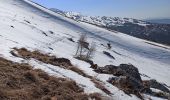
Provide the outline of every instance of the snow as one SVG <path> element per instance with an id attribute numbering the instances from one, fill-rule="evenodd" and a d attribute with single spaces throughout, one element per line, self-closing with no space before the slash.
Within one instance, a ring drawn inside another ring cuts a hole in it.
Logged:
<path id="1" fill-rule="evenodd" d="M 129 100 L 134 100 L 138 99 L 135 95 L 129 96 L 127 95 L 117 88 L 108 83 L 107 80 L 112 75 L 99 74 L 95 73 L 90 67 L 88 63 L 78 60 L 73 57 L 76 51 L 77 43 L 69 41 L 67 38 L 72 38 L 76 42 L 81 34 L 87 34 L 88 40 L 90 43 L 95 42 L 97 47 L 95 54 L 92 60 L 101 67 L 110 64 L 118 65 L 122 63 L 130 63 L 137 67 L 140 73 L 145 74 L 151 78 L 142 77 L 142 79 L 155 79 L 160 82 L 165 83 L 170 87 L 170 79 L 166 76 L 170 76 L 170 51 L 169 47 L 165 46 L 168 50 L 160 46 L 153 45 L 147 44 L 145 40 L 140 39 L 117 32 L 111 32 L 107 30 L 85 23 L 81 22 L 77 22 L 53 12 L 45 8 L 35 4 L 27 0 L 0 0 L 0 56 L 16 62 L 23 62 L 24 60 L 20 58 L 13 57 L 10 53 L 13 47 L 17 47 L 19 48 L 24 47 L 30 50 L 39 50 L 42 52 L 57 56 L 58 57 L 63 57 L 67 58 L 71 60 L 72 64 L 81 69 L 89 75 L 93 76 L 102 81 L 107 89 L 112 93 L 111 97 L 120 100 L 124 100 L 125 98 Z M 71 78 L 69 79 L 75 80 L 78 84 L 84 88 L 86 93 L 99 92 L 106 96 L 106 94 L 94 86 L 94 84 L 89 79 L 69 70 L 64 69 L 54 66 L 42 63 L 32 59 L 24 62 L 27 62 L 36 68 L 41 69 L 53 76 Z M 115 60 L 111 59 L 103 54 L 103 50 L 108 52 L 115 57 Z M 112 49 L 108 50 L 106 47 L 109 40 L 112 45 Z M 55 32 L 51 35 L 50 31 Z M 150 97 L 146 95 L 146 99 Z M 155 99 L 155 97 L 151 97 Z M 26 22 L 29 21 L 30 23 Z M 13 26 L 14 28 L 10 27 Z M 103 44 L 104 46 L 100 45 Z"/>
<path id="2" fill-rule="evenodd" d="M 100 93 L 104 93 L 102 91 L 95 87 L 93 82 L 90 81 L 90 79 L 84 77 L 72 71 L 68 70 L 55 66 L 54 66 L 47 64 L 42 63 L 37 61 L 33 59 L 34 60 L 30 60 L 29 63 L 30 64 L 33 66 L 36 66 L 34 67 L 40 69 L 44 69 L 44 70 L 52 75 L 56 75 L 58 77 L 62 75 L 62 77 L 66 77 L 76 81 L 76 83 L 80 84 L 82 87 L 85 87 L 85 92 L 92 93 L 96 92 Z"/>
<path id="3" fill-rule="evenodd" d="M 149 25 L 148 22 L 146 22 L 144 21 L 131 18 L 127 18 L 115 17 L 99 16 L 86 16 L 81 14 L 81 13 L 69 11 L 63 11 L 53 8 L 50 9 L 50 10 L 62 15 L 63 15 L 74 20 L 88 23 L 95 25 L 102 26 L 121 26 L 126 23 L 130 23 L 137 24 L 137 25 L 144 26 Z"/>

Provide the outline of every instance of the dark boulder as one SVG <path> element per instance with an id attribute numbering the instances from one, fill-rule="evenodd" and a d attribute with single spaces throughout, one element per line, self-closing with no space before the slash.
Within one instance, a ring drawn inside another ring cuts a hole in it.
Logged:
<path id="1" fill-rule="evenodd" d="M 104 67 L 100 67 L 95 70 L 96 72 L 101 73 L 108 74 L 112 74 L 116 76 L 127 76 L 133 78 L 135 80 L 139 81 L 141 84 L 142 82 L 139 71 L 138 70 L 136 67 L 130 64 L 122 64 L 118 66 L 111 65 L 107 65 Z"/>
<path id="2" fill-rule="evenodd" d="M 97 69 L 98 67 L 98 65 L 96 64 L 92 64 L 90 67 L 90 68 Z"/>
<path id="3" fill-rule="evenodd" d="M 140 94 L 140 90 L 144 88 L 143 87 L 142 84 L 138 81 L 134 80 L 134 78 L 126 76 L 120 76 L 118 77 L 114 77 L 109 79 L 108 82 L 112 84 L 113 85 L 117 86 L 118 88 L 122 90 L 127 94 L 134 94 L 140 98 L 142 99 L 142 96 Z"/>
<path id="4" fill-rule="evenodd" d="M 124 71 L 124 75 L 127 76 L 128 76 L 135 79 L 135 80 L 140 81 L 141 84 L 142 82 L 142 78 L 141 80 L 140 74 L 137 68 L 134 66 L 130 64 L 129 65 L 125 64 L 121 64 L 119 67 L 122 71 L 123 73 Z"/>

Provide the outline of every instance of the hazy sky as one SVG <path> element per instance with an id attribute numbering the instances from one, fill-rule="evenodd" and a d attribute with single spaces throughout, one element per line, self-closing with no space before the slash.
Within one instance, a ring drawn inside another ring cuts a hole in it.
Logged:
<path id="1" fill-rule="evenodd" d="M 45 6 L 49 8 L 55 8 L 66 11 L 72 11 L 79 12 L 86 15 L 104 16 L 123 17 L 129 17 L 141 19 L 154 18 L 170 18 L 170 0 L 32 0 L 34 1 Z"/>

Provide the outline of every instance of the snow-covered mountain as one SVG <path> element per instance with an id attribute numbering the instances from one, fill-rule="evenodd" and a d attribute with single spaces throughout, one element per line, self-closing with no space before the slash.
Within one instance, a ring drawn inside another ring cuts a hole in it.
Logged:
<path id="1" fill-rule="evenodd" d="M 83 89 L 85 94 L 99 93 L 103 96 L 109 98 L 104 100 L 139 100 L 139 94 L 135 94 L 135 91 L 129 94 L 125 93 L 124 90 L 108 81 L 108 79 L 121 78 L 111 74 L 103 73 L 99 73 L 93 69 L 92 69 L 90 64 L 81 60 L 79 60 L 74 57 L 76 52 L 79 38 L 82 34 L 86 34 L 88 43 L 90 44 L 95 43 L 96 50 L 91 60 L 100 68 L 106 68 L 103 66 L 110 65 L 118 66 L 121 64 L 128 64 L 138 72 L 137 76 L 141 77 L 140 81 L 143 80 L 149 80 L 154 79 L 159 82 L 158 87 L 160 85 L 169 89 L 170 84 L 170 80 L 168 76 L 170 76 L 170 47 L 162 45 L 157 43 L 144 40 L 140 39 L 118 32 L 109 31 L 103 28 L 97 26 L 82 22 L 78 22 L 66 17 L 62 17 L 63 11 L 57 11 L 61 13 L 56 13 L 29 0 L 0 0 L 0 57 L 4 58 L 11 61 L 19 63 L 27 63 L 35 69 L 40 69 L 52 76 L 57 77 L 69 79 L 75 81 L 76 84 Z M 109 23 L 119 25 L 127 21 L 137 23 L 134 19 L 119 19 L 106 17 L 96 17 L 95 19 L 98 23 L 97 19 L 106 19 L 101 23 L 106 25 L 105 21 L 113 20 L 119 23 Z M 15 48 L 25 48 L 28 50 L 23 49 L 25 54 L 27 50 L 31 51 L 38 51 L 44 54 L 40 54 L 36 52 L 34 53 L 43 57 L 48 55 L 50 59 L 42 58 L 37 58 L 37 56 L 33 54 L 27 54 L 19 55 Z M 141 92 L 140 95 L 144 99 L 162 100 L 164 98 L 160 98 L 163 94 L 154 95 L 150 95 L 146 93 Z M 13 84 L 9 82 L 19 78 L 14 79 L 14 74 L 8 82 L 2 83 L 10 86 L 16 94 L 22 96 L 15 87 L 17 87 L 17 82 Z M 63 67 L 63 64 L 57 66 L 56 62 L 57 58 L 63 59 L 68 62 L 70 61 L 73 67 Z M 43 92 L 45 96 L 49 91 L 46 87 Z M 162 93 L 160 90 L 152 88 L 148 90 L 159 91 L 156 93 Z M 0 100 L 4 95 L 2 90 L 0 90 Z M 146 23 L 142 21 L 139 21 L 140 25 L 145 25 Z M 28 79 L 32 78 L 29 73 L 25 75 L 28 76 Z M 77 15 L 74 13 L 68 13 L 68 15 Z M 12 67 L 7 62 L 6 66 Z M 51 84 L 55 85 L 55 81 L 52 81 Z M 108 45 L 109 43 L 111 47 L 109 50 Z M 46 60 L 51 61 L 52 58 L 52 62 L 43 61 Z M 71 85 L 71 89 L 76 90 Z M 15 64 L 13 67 L 18 68 Z M 54 96 L 55 92 L 50 95 Z M 0 75 L 4 75 L 4 73 L 0 73 Z M 10 92 L 7 96 L 11 96 Z M 78 73 L 77 70 L 81 72 L 82 73 Z M 2 77 L 5 78 L 9 75 Z M 61 83 L 62 79 L 58 82 Z M 0 63 L 4 63 L 1 60 Z M 135 68 L 130 65 L 132 64 Z M 26 56 L 25 58 L 22 56 Z M 11 71 L 9 68 L 9 72 Z M 2 84 L 1 80 L 0 84 Z"/>
<path id="2" fill-rule="evenodd" d="M 145 21 L 135 19 L 131 18 L 127 18 L 113 17 L 101 16 L 103 17 L 99 16 L 86 16 L 76 12 L 62 11 L 58 9 L 53 8 L 49 9 L 55 12 L 65 16 L 72 19 L 77 20 L 75 21 L 80 21 L 88 23 L 95 25 L 101 26 L 101 27 L 105 26 L 109 27 L 110 26 L 121 26 L 126 23 L 131 23 L 144 26 L 148 25 L 149 23 Z"/>
<path id="3" fill-rule="evenodd" d="M 101 16 L 103 17 L 97 16 L 98 17 L 90 16 L 86 16 L 79 13 L 73 12 L 69 12 L 63 11 L 56 9 L 52 8 L 51 10 L 62 15 L 75 20 L 78 21 L 89 23 L 97 26 L 105 28 L 111 31 L 117 31 L 133 36 L 143 39 L 149 40 L 152 41 L 159 43 L 170 45 L 170 25 L 168 24 L 157 24 L 144 21 L 136 19 L 130 18 L 111 17 Z"/>

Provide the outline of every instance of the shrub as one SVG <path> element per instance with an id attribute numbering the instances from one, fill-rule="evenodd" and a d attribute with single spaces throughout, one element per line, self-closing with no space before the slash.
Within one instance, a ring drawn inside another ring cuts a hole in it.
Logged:
<path id="1" fill-rule="evenodd" d="M 79 39 L 78 42 L 78 44 L 75 56 L 80 58 L 81 59 L 88 60 L 92 58 L 95 50 L 96 50 L 96 46 L 95 43 L 92 43 L 90 47 L 90 45 L 87 41 L 87 38 L 85 34 L 82 34 Z"/>

